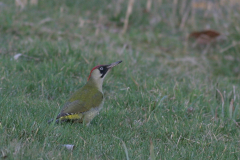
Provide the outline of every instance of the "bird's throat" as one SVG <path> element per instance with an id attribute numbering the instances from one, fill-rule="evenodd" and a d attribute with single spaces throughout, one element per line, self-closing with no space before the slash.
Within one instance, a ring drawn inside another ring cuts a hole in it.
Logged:
<path id="1" fill-rule="evenodd" d="M 97 80 L 91 77 L 88 81 L 87 84 L 88 85 L 92 87 L 96 87 L 101 93 L 102 91 L 102 87 L 103 81 L 102 77 L 101 79 L 97 79 Z"/>

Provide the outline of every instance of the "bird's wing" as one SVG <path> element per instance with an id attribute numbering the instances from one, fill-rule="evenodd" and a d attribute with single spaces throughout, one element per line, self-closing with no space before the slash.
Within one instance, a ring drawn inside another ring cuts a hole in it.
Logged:
<path id="1" fill-rule="evenodd" d="M 67 101 L 63 107 L 62 111 L 61 112 L 57 117 L 58 118 L 67 114 L 82 113 L 87 111 L 91 109 L 92 108 L 98 107 L 102 102 L 103 98 L 103 94 L 99 91 L 93 91 L 95 92 L 89 91 L 85 91 L 84 94 L 78 94 L 78 92 L 74 93 L 72 97 Z"/>

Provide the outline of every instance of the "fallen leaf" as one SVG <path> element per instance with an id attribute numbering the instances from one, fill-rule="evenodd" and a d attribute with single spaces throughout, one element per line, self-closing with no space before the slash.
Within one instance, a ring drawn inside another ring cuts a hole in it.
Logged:
<path id="1" fill-rule="evenodd" d="M 73 150 L 75 146 L 71 144 L 64 144 L 63 146 L 67 149 L 72 151 Z"/>
<path id="2" fill-rule="evenodd" d="M 19 54 L 14 55 L 14 60 L 16 60 L 21 56 L 23 55 L 21 53 L 17 53 Z"/>
<path id="3" fill-rule="evenodd" d="M 187 113 L 193 113 L 194 112 L 194 108 L 193 107 L 189 107 L 188 109 L 187 107 Z"/>
<path id="4" fill-rule="evenodd" d="M 198 45 L 199 44 L 208 44 L 215 41 L 221 34 L 219 32 L 212 30 L 204 30 L 202 31 L 198 31 L 192 32 L 189 36 L 189 38 L 195 38 Z"/>
<path id="5" fill-rule="evenodd" d="M 197 38 L 202 35 L 206 35 L 210 37 L 211 38 L 215 38 L 220 35 L 220 33 L 216 31 L 212 30 L 202 30 L 204 31 L 199 31 L 193 32 L 189 35 L 196 38 Z"/>

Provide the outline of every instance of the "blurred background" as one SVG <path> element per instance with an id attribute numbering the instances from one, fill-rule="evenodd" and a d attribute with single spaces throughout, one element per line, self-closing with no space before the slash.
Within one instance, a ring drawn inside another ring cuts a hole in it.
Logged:
<path id="1" fill-rule="evenodd" d="M 121 55 L 125 51 L 130 48 L 142 53 L 146 58 L 151 57 L 158 57 L 160 63 L 163 59 L 172 63 L 172 58 L 179 58 L 176 63 L 188 62 L 200 69 L 199 64 L 205 67 L 206 72 L 211 72 L 215 75 L 239 77 L 239 60 L 238 56 L 239 48 L 239 1 L 235 0 L 210 0 L 206 1 L 202 0 L 140 0 L 136 1 L 132 0 L 104 0 L 100 2 L 97 0 L 84 1 L 80 0 L 60 0 L 56 1 L 34 0 L 9 0 L 0 2 L 1 16 L 0 20 L 1 26 L 1 55 L 14 55 L 21 52 L 37 58 L 44 59 L 44 51 L 32 52 L 30 50 L 37 50 L 33 43 L 67 42 L 74 48 L 85 50 L 92 50 L 85 44 L 92 44 L 96 43 L 100 46 L 105 43 L 104 48 L 99 55 L 103 55 L 109 52 Z M 195 32 L 209 31 L 211 31 L 199 35 Z M 215 35 L 210 33 L 216 31 Z M 36 47 L 43 51 L 41 47 Z M 205 58 L 201 58 L 204 53 Z"/>

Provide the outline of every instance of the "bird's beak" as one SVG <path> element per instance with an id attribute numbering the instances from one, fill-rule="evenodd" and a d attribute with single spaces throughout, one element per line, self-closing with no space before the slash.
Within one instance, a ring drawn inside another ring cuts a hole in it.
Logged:
<path id="1" fill-rule="evenodd" d="M 116 62 L 115 62 L 107 66 L 108 69 L 110 69 L 122 62 L 123 61 L 118 61 Z"/>

